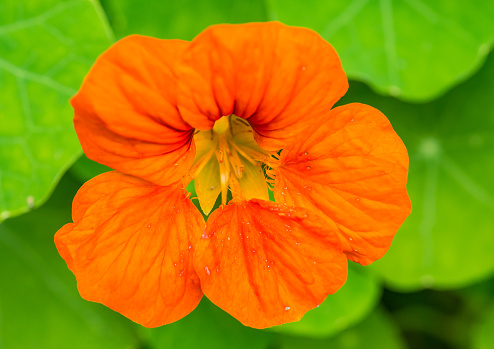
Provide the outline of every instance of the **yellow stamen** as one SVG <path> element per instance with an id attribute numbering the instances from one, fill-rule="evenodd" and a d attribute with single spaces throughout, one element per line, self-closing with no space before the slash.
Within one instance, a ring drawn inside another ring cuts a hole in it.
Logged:
<path id="1" fill-rule="evenodd" d="M 233 148 L 241 154 L 246 160 L 255 165 L 258 163 L 253 159 L 237 145 L 236 144 L 232 142 L 231 144 Z"/>
<path id="2" fill-rule="evenodd" d="M 230 180 L 230 165 L 227 157 L 225 157 L 225 161 L 220 162 L 220 178 L 221 184 L 222 202 L 223 206 L 227 201 L 228 185 Z"/>
<path id="3" fill-rule="evenodd" d="M 268 184 L 261 166 L 272 159 L 270 153 L 259 147 L 254 139 L 254 135 L 249 123 L 245 120 L 233 115 L 222 117 L 216 121 L 212 130 L 208 131 L 200 131 L 194 136 L 198 153 L 201 154 L 195 162 L 191 172 L 194 178 L 201 178 L 201 188 L 217 187 L 217 193 L 221 192 L 221 200 L 224 206 L 227 202 L 228 189 L 232 194 L 233 200 L 248 200 L 255 197 L 261 199 L 268 200 L 267 188 Z M 197 189 L 197 180 L 196 187 L 200 203 L 208 209 L 212 204 L 211 190 L 203 193 Z M 215 171 L 219 171 L 219 178 L 214 176 Z M 201 201 L 201 195 L 204 195 L 203 201 Z"/>
<path id="4" fill-rule="evenodd" d="M 244 167 L 238 154 L 234 147 L 233 147 L 229 150 L 231 150 L 231 155 L 230 162 L 231 162 L 235 173 L 238 178 L 242 178 L 243 168 Z"/>
<path id="5" fill-rule="evenodd" d="M 215 152 L 215 148 L 211 148 L 203 157 L 198 160 L 196 164 L 194 164 L 194 165 L 191 172 L 193 173 L 193 178 L 196 178 L 206 165 L 211 158 Z"/>

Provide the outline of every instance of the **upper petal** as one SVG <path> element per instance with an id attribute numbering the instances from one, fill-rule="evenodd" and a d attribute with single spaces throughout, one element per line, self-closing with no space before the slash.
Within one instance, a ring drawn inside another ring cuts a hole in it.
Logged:
<path id="1" fill-rule="evenodd" d="M 233 114 L 248 120 L 256 132 L 256 139 L 263 148 L 270 150 L 279 150 L 308 124 L 323 115 L 346 91 L 348 87 L 347 79 L 335 50 L 315 32 L 304 28 L 290 27 L 277 22 L 253 23 L 237 25 L 218 25 L 210 27 L 195 38 L 184 52 L 183 57 L 178 67 L 179 83 L 179 108 L 185 120 L 196 128 L 205 130 L 212 128 L 214 121 L 222 116 Z"/>
<path id="2" fill-rule="evenodd" d="M 354 103 L 336 108 L 329 113 L 327 122 L 312 128 L 282 151 L 280 159 L 281 166 L 274 171 L 276 176 L 275 191 L 276 201 L 307 208 L 314 212 L 319 212 L 326 222 L 326 230 L 339 235 L 343 248 L 349 259 L 365 265 L 383 256 L 387 251 L 396 232 L 411 211 L 411 205 L 406 189 L 408 169 L 408 156 L 405 146 L 393 129 L 387 118 L 378 110 L 366 105 Z"/>
<path id="3" fill-rule="evenodd" d="M 84 151 L 89 158 L 122 172 L 136 176 L 161 185 L 167 185 L 176 181 L 184 175 L 193 160 L 195 152 L 191 142 L 193 130 L 181 117 L 176 106 L 176 79 L 173 67 L 177 57 L 189 43 L 178 40 L 163 40 L 134 35 L 120 40 L 100 56 L 86 77 L 79 91 L 71 101 L 75 113 L 74 120 L 75 128 Z"/>
<path id="4" fill-rule="evenodd" d="M 204 230 L 204 220 L 179 186 L 160 187 L 133 177 L 110 171 L 94 178 L 81 187 L 74 200 L 73 209 L 74 223 L 67 224 L 58 231 L 55 237 L 57 249 L 77 278 L 78 288 L 81 296 L 88 300 L 102 303 L 138 323 L 148 327 L 154 327 L 175 321 L 185 316 L 196 307 L 202 296 L 198 278 L 192 266 L 192 259 L 195 243 Z"/>
<path id="5" fill-rule="evenodd" d="M 211 301 L 236 318 L 245 325 L 257 328 L 263 328 L 299 320 L 305 312 L 315 307 L 323 301 L 327 295 L 336 291 L 345 283 L 347 271 L 346 258 L 339 248 L 338 241 L 325 234 L 321 235 L 314 224 L 307 222 L 307 211 L 255 199 L 248 202 L 233 202 L 214 211 L 208 220 L 205 234 L 199 240 L 194 258 L 194 265 L 201 280 L 201 286 L 204 293 Z"/>

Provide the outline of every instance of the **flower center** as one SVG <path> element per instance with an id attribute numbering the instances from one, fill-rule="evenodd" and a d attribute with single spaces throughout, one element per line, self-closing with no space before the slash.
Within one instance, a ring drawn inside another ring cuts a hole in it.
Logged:
<path id="1" fill-rule="evenodd" d="M 254 139 L 252 128 L 247 121 L 234 115 L 221 117 L 215 124 L 212 130 L 205 131 L 199 131 L 195 133 L 194 138 L 196 149 L 196 154 L 190 176 L 195 180 L 195 187 L 200 205 L 205 214 L 209 214 L 221 191 L 221 198 L 222 204 L 226 204 L 228 191 L 230 189 L 234 200 L 249 200 L 253 198 L 269 200 L 268 190 L 262 164 L 270 161 L 270 153 L 261 148 Z"/>

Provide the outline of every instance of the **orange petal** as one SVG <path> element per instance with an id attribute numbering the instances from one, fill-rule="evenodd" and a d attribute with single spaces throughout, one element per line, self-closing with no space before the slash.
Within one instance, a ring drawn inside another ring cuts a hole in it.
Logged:
<path id="1" fill-rule="evenodd" d="M 185 120 L 196 128 L 204 130 L 212 128 L 214 121 L 225 115 L 234 114 L 248 120 L 256 132 L 256 139 L 263 148 L 270 150 L 279 150 L 308 124 L 323 115 L 346 91 L 348 87 L 347 79 L 335 50 L 315 32 L 304 28 L 290 27 L 278 22 L 252 23 L 236 25 L 218 25 L 210 27 L 195 38 L 184 52 L 183 58 L 177 69 L 179 77 L 179 108 Z"/>
<path id="2" fill-rule="evenodd" d="M 185 316 L 196 307 L 202 296 L 198 278 L 192 266 L 192 258 L 195 243 L 204 229 L 204 220 L 192 203 L 187 199 L 183 190 L 177 186 L 160 187 L 133 177 L 115 172 L 110 172 L 98 176 L 83 185 L 74 199 L 73 210 L 74 223 L 67 224 L 58 231 L 55 237 L 57 249 L 77 278 L 78 288 L 82 297 L 88 300 L 101 303 L 121 313 L 132 320 L 147 327 L 154 327 L 175 321 Z"/>
<path id="3" fill-rule="evenodd" d="M 280 161 L 282 165 L 276 169 L 275 198 L 277 202 L 304 207 L 311 211 L 320 213 L 324 219 L 328 230 L 339 235 L 343 248 L 349 259 L 364 265 L 382 257 L 387 251 L 396 232 L 411 211 L 411 205 L 406 189 L 408 169 L 408 156 L 405 146 L 393 129 L 387 118 L 379 111 L 369 106 L 355 103 L 335 108 L 330 112 L 326 123 L 315 126 L 282 151 Z"/>
<path id="4" fill-rule="evenodd" d="M 328 294 L 336 292 L 345 282 L 347 273 L 347 262 L 336 241 L 305 224 L 307 211 L 256 199 L 248 202 L 233 202 L 216 210 L 208 219 L 206 231 L 198 243 L 194 257 L 194 265 L 201 280 L 201 286 L 204 293 L 211 301 L 233 316 L 245 325 L 257 328 L 263 328 L 299 320 L 304 313 L 320 304 Z"/>
<path id="5" fill-rule="evenodd" d="M 177 56 L 181 53 L 188 43 L 184 41 L 174 40 L 162 40 L 134 35 L 121 40 L 100 56 L 85 79 L 80 90 L 71 101 L 75 111 L 74 124 L 84 151 L 89 158 L 122 172 L 136 176 L 160 185 L 168 185 L 180 179 L 192 163 L 195 152 L 191 142 L 193 130 L 181 117 L 176 106 L 176 80 L 173 68 Z"/>

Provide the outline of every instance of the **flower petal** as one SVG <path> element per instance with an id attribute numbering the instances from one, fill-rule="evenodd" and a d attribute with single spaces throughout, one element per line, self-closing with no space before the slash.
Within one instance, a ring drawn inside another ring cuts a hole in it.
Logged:
<path id="1" fill-rule="evenodd" d="M 179 108 L 184 119 L 194 127 L 203 130 L 212 128 L 215 120 L 223 116 L 233 114 L 248 120 L 256 132 L 256 139 L 263 148 L 270 150 L 279 150 L 309 123 L 314 122 L 329 109 L 346 91 L 348 87 L 347 79 L 335 50 L 314 31 L 303 28 L 290 27 L 278 22 L 252 23 L 237 25 L 218 25 L 210 27 L 197 36 L 185 51 L 177 69 L 179 78 Z"/>
<path id="2" fill-rule="evenodd" d="M 198 278 L 192 266 L 192 258 L 195 242 L 204 230 L 204 220 L 179 186 L 160 187 L 133 177 L 115 172 L 109 172 L 96 177 L 83 185 L 74 199 L 73 210 L 74 222 L 61 228 L 54 238 L 57 248 L 76 277 L 80 294 L 85 299 L 103 304 L 119 312 L 134 321 L 148 327 L 154 327 L 175 321 L 185 316 L 196 307 L 202 296 Z"/>
<path id="3" fill-rule="evenodd" d="M 245 200 L 249 200 L 255 198 L 265 200 L 269 200 L 269 196 L 268 189 L 264 172 L 260 164 L 253 164 L 247 160 L 241 155 L 239 155 L 244 165 L 242 177 L 238 178 L 238 183 L 242 191 L 242 194 Z"/>
<path id="4" fill-rule="evenodd" d="M 325 220 L 328 230 L 340 236 L 343 249 L 350 260 L 366 265 L 383 256 L 387 251 L 396 232 L 411 211 L 410 201 L 406 189 L 408 169 L 408 156 L 405 146 L 393 129 L 387 118 L 378 110 L 366 105 L 355 103 L 336 108 L 331 111 L 326 123 L 313 127 L 282 151 L 280 159 L 281 166 L 275 170 L 275 197 L 277 202 L 304 207 L 312 211 L 321 213 Z"/>
<path id="5" fill-rule="evenodd" d="M 176 80 L 173 66 L 177 57 L 189 43 L 178 40 L 163 40 L 134 35 L 122 39 L 100 56 L 85 79 L 80 90 L 74 97 L 71 102 L 75 112 L 74 124 L 84 151 L 89 158 L 122 172 L 133 175 L 160 185 L 168 185 L 180 179 L 188 169 L 194 157 L 194 147 L 191 143 L 193 129 L 181 117 L 176 106 Z"/>
<path id="6" fill-rule="evenodd" d="M 347 273 L 347 262 L 338 245 L 338 238 L 319 234 L 319 229 L 314 229 L 315 225 L 306 224 L 307 211 L 256 199 L 248 202 L 233 202 L 216 210 L 208 219 L 206 231 L 197 244 L 194 260 L 194 265 L 201 280 L 202 290 L 211 301 L 236 318 L 245 325 L 257 328 L 263 328 L 299 320 L 304 313 L 320 304 L 328 294 L 336 292 L 345 282 Z"/>
<path id="7" fill-rule="evenodd" d="M 195 188 L 200 206 L 205 215 L 208 215 L 212 210 L 221 191 L 220 168 L 216 155 L 216 149 L 218 149 L 218 141 L 217 137 L 213 137 L 207 132 L 200 132 L 194 136 L 194 139 L 197 151 L 194 165 L 199 162 L 201 169 L 197 175 L 194 174 L 195 178 Z"/>

